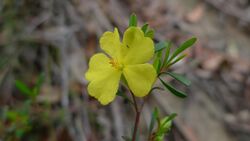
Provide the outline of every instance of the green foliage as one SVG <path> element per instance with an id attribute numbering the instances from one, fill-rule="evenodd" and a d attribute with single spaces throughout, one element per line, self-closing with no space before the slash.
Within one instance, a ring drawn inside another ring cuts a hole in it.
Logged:
<path id="1" fill-rule="evenodd" d="M 167 47 L 169 43 L 165 41 L 161 41 L 161 42 L 155 44 L 155 52 L 161 51 L 163 49 Z"/>
<path id="2" fill-rule="evenodd" d="M 172 125 L 172 120 L 178 115 L 174 113 L 169 116 L 165 117 L 162 119 L 161 119 L 159 128 L 158 129 L 155 134 L 154 140 L 152 141 L 164 141 L 164 136 L 168 133 L 169 133 L 170 130 Z"/>
<path id="3" fill-rule="evenodd" d="M 166 74 L 172 77 L 176 80 L 180 82 L 186 86 L 189 86 L 191 83 L 188 79 L 183 76 L 183 75 L 171 72 L 168 71 L 169 67 L 170 67 L 179 61 L 186 57 L 186 54 L 181 54 L 183 51 L 190 47 L 195 43 L 197 39 L 196 38 L 192 38 L 190 39 L 189 39 L 180 45 L 180 47 L 179 47 L 171 53 L 170 51 L 172 43 L 170 42 L 162 41 L 158 43 L 155 44 L 155 56 L 154 60 L 153 65 L 163 86 L 173 94 L 179 97 L 184 98 L 187 96 L 185 93 L 175 88 L 168 83 L 164 82 L 160 77 L 162 74 Z M 163 56 L 163 52 L 165 49 L 165 53 Z"/>
<path id="4" fill-rule="evenodd" d="M 187 54 L 183 54 L 179 56 L 171 62 L 169 62 L 166 66 L 167 68 L 178 62 L 187 56 L 185 55 Z"/>
<path id="5" fill-rule="evenodd" d="M 184 76 L 180 74 L 171 72 L 163 72 L 163 74 L 166 74 L 172 77 L 183 84 L 187 86 L 189 86 L 191 83 L 191 81 L 189 80 Z"/>
<path id="6" fill-rule="evenodd" d="M 151 134 L 155 125 L 155 123 L 157 120 L 159 116 L 159 112 L 158 108 L 154 108 L 154 110 L 151 115 L 151 118 L 149 128 L 149 132 L 148 130 L 149 134 Z"/>
<path id="7" fill-rule="evenodd" d="M 154 38 L 154 30 L 153 29 L 149 29 L 145 34 L 146 37 Z"/>
<path id="8" fill-rule="evenodd" d="M 177 48 L 173 53 L 169 60 L 170 61 L 171 61 L 178 55 L 188 48 L 192 46 L 196 41 L 198 39 L 194 38 L 192 38 L 186 41 L 182 44 L 181 43 L 180 47 Z"/>
<path id="9" fill-rule="evenodd" d="M 185 57 L 187 56 L 184 54 L 180 55 L 183 51 L 190 47 L 195 43 L 197 39 L 196 38 L 192 38 L 190 39 L 189 39 L 180 45 L 180 47 L 179 47 L 172 53 L 170 53 L 170 49 L 172 44 L 171 43 L 171 42 L 162 41 L 158 43 L 155 44 L 155 49 L 156 55 L 158 52 L 162 52 L 165 48 L 165 55 L 163 59 L 161 58 L 160 57 L 162 63 L 161 70 L 165 68 L 168 68 L 184 58 Z M 155 58 L 158 60 L 159 60 L 159 58 Z"/>
<path id="10" fill-rule="evenodd" d="M 167 89 L 173 94 L 181 98 L 185 98 L 187 95 L 183 92 L 179 90 L 178 90 L 169 84 L 165 82 L 160 78 L 159 78 L 161 82 L 165 87 Z"/>
<path id="11" fill-rule="evenodd" d="M 145 37 L 155 38 L 154 37 L 154 30 L 148 27 L 150 26 L 146 23 L 141 27 L 141 29 L 144 33 Z M 137 23 L 138 21 L 137 17 L 134 13 L 130 15 L 129 22 L 129 27 L 137 27 Z"/>
<path id="12" fill-rule="evenodd" d="M 25 95 L 30 97 L 33 96 L 33 93 L 31 89 L 24 83 L 18 80 L 16 80 L 15 83 L 16 86 L 21 93 Z"/>
<path id="13" fill-rule="evenodd" d="M 157 73 L 158 75 L 161 69 L 162 63 L 162 58 L 161 60 L 162 56 L 162 51 L 158 51 L 160 52 L 157 52 L 154 60 L 153 65 Z"/>
<path id="14" fill-rule="evenodd" d="M 4 107 L 2 111 L 0 113 L 0 134 L 1 132 L 0 138 L 7 141 L 19 141 L 23 140 L 28 141 L 33 141 L 35 137 L 39 137 L 41 134 L 33 131 L 39 129 L 45 129 L 43 128 L 50 129 L 56 123 L 61 123 L 62 121 L 61 117 L 63 117 L 62 113 L 58 113 L 53 110 L 53 111 L 48 108 L 51 108 L 46 105 L 38 105 L 35 101 L 29 100 L 25 100 L 21 105 L 13 107 L 9 106 Z M 53 116 L 49 116 L 52 112 L 53 112 Z"/>
<path id="15" fill-rule="evenodd" d="M 4 121 L 9 123 L 9 125 L 6 130 L 9 132 L 7 133 L 6 134 L 6 138 L 8 138 L 7 140 L 13 140 L 16 138 L 20 139 L 21 138 L 30 131 L 31 131 L 32 127 L 33 126 L 31 122 L 33 121 L 32 112 L 32 107 L 34 103 L 35 105 L 35 99 L 36 97 L 39 93 L 45 77 L 43 73 L 41 73 L 38 77 L 36 81 L 35 86 L 32 88 L 29 87 L 24 83 L 22 81 L 16 80 L 15 83 L 16 88 L 24 95 L 27 96 L 28 99 L 24 101 L 22 105 L 20 107 L 13 109 L 5 109 L 2 116 L 0 116 L 0 118 Z M 9 135 L 12 136 L 11 139 L 10 137 L 9 139 Z"/>
<path id="16" fill-rule="evenodd" d="M 15 84 L 17 88 L 20 92 L 26 96 L 31 97 L 29 98 L 34 98 L 39 94 L 41 86 L 43 82 L 45 77 L 43 73 L 41 73 L 36 81 L 36 83 L 34 87 L 33 88 L 29 88 L 26 84 L 21 81 L 17 80 L 16 79 Z"/>
<path id="17" fill-rule="evenodd" d="M 141 28 L 141 29 L 144 33 L 145 34 L 148 30 L 148 24 L 146 22 Z"/>
<path id="18" fill-rule="evenodd" d="M 154 30 L 148 27 L 150 26 L 146 23 L 141 27 L 141 29 L 144 33 L 145 37 L 155 38 L 154 37 Z"/>
<path id="19" fill-rule="evenodd" d="M 166 66 L 166 64 L 168 61 L 170 55 L 170 51 L 172 43 L 171 42 L 167 42 L 167 44 L 165 48 L 165 56 L 164 56 L 162 68 L 165 66 Z"/>
<path id="20" fill-rule="evenodd" d="M 137 17 L 134 13 L 130 16 L 129 23 L 129 27 L 133 27 L 132 26 L 136 27 L 137 25 Z"/>
<path id="21" fill-rule="evenodd" d="M 10 122 L 9 131 L 10 132 L 12 132 L 17 138 L 21 138 L 25 133 L 31 130 L 31 126 L 29 122 L 29 118 L 28 114 L 29 114 L 27 110 L 23 109 L 24 107 L 20 108 L 22 109 L 14 110 L 10 110 L 5 112 L 5 120 Z"/>
<path id="22" fill-rule="evenodd" d="M 178 115 L 174 113 L 161 119 L 159 115 L 159 111 L 158 108 L 154 108 L 154 110 L 151 115 L 151 119 L 148 131 L 149 135 L 148 137 L 148 141 L 162 141 L 164 140 L 164 136 L 169 133 L 169 132 L 171 128 L 173 119 Z"/>

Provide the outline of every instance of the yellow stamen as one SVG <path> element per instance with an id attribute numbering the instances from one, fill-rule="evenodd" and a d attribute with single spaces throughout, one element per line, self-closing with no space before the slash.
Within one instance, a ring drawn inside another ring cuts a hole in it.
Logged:
<path id="1" fill-rule="evenodd" d="M 118 70 L 121 70 L 123 67 L 118 61 L 114 59 L 110 59 L 109 64 L 113 65 L 111 66 Z"/>

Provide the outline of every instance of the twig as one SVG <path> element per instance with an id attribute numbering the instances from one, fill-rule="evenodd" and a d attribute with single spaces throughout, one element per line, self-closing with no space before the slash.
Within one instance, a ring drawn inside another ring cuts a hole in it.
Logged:
<path id="1" fill-rule="evenodd" d="M 134 95 L 133 95 L 131 92 L 134 103 L 134 107 L 136 112 L 136 119 L 135 120 L 133 132 L 132 141 L 135 141 L 136 140 L 136 136 L 138 128 L 138 126 L 140 118 L 140 113 L 138 109 L 137 103 Z"/>
<path id="2" fill-rule="evenodd" d="M 130 91 L 131 95 L 132 95 L 133 103 L 135 109 L 136 115 L 134 126 L 132 140 L 133 141 L 137 140 L 136 139 L 137 132 L 139 125 L 141 113 L 142 110 L 145 102 L 145 100 L 143 100 L 143 102 L 140 108 L 139 108 L 135 97 L 133 93 Z"/>

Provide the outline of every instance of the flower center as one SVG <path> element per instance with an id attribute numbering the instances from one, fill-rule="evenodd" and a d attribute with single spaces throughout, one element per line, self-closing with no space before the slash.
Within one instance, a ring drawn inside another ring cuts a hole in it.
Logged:
<path id="1" fill-rule="evenodd" d="M 118 70 L 122 70 L 123 66 L 123 65 L 118 62 L 118 61 L 114 59 L 110 59 L 109 64 L 113 65 L 111 66 Z"/>

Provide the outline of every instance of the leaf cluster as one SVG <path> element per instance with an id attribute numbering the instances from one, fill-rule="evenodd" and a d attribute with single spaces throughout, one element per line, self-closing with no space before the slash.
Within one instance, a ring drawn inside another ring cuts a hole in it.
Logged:
<path id="1" fill-rule="evenodd" d="M 186 77 L 181 74 L 176 73 L 172 72 L 169 71 L 169 67 L 170 67 L 175 64 L 187 56 L 183 52 L 190 47 L 195 43 L 197 39 L 193 37 L 194 38 L 189 39 L 180 45 L 177 49 L 172 52 L 171 53 L 171 49 L 172 43 L 170 42 L 162 41 L 156 44 L 155 45 L 155 55 L 154 62 L 153 64 L 158 74 L 158 77 L 163 86 L 173 94 L 179 97 L 184 98 L 187 96 L 186 93 L 182 92 L 163 80 L 161 76 L 163 75 L 167 75 L 173 78 L 186 86 L 189 86 L 191 83 Z"/>
<path id="2" fill-rule="evenodd" d="M 41 87 L 43 82 L 44 82 L 44 77 L 45 79 L 44 73 L 41 73 L 38 77 L 38 79 L 37 79 L 34 87 L 32 88 L 28 87 L 25 83 L 19 80 L 16 80 L 15 83 L 16 88 L 22 93 L 20 94 L 22 94 L 28 97 L 33 99 L 39 94 L 40 90 Z"/>

